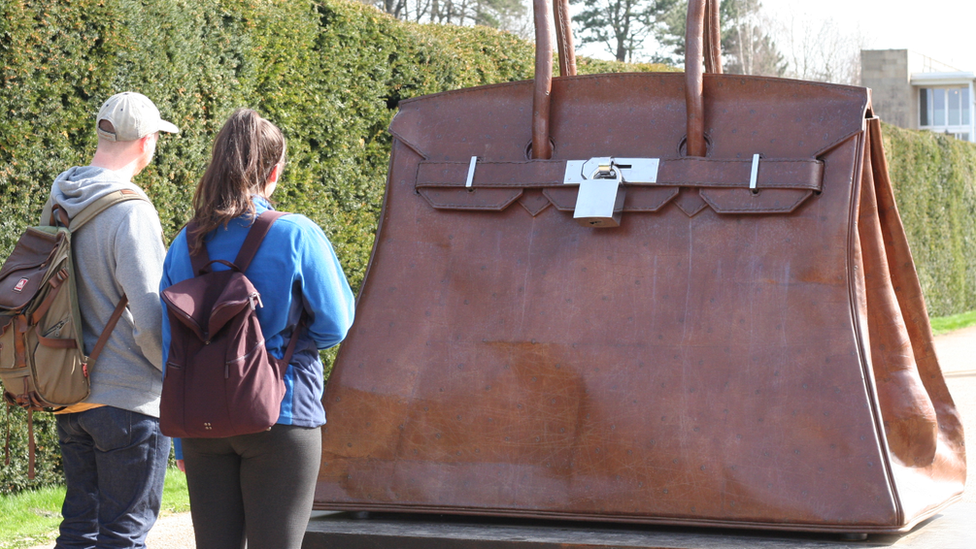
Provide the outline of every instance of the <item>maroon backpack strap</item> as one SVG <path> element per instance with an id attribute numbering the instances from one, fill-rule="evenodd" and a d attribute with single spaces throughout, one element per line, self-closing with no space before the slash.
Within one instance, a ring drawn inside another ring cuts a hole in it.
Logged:
<path id="1" fill-rule="evenodd" d="M 200 253 L 194 254 L 191 244 L 191 235 L 196 231 L 197 227 L 195 222 L 189 221 L 185 228 L 185 235 L 190 259 L 194 277 L 199 276 L 210 262 L 208 253 L 205 245 L 201 247 Z"/>
<path id="2" fill-rule="evenodd" d="M 280 217 L 287 213 L 271 210 L 267 210 L 256 218 L 251 227 L 239 252 L 234 260 L 234 264 L 241 272 L 245 272 L 251 261 L 256 254 L 261 243 L 269 231 L 273 223 Z"/>
<path id="3" fill-rule="evenodd" d="M 303 309 L 298 323 L 293 330 L 286 350 L 280 362 L 282 368 L 287 368 L 293 355 L 295 349 L 302 329 L 305 325 L 307 314 L 305 310 Z"/>

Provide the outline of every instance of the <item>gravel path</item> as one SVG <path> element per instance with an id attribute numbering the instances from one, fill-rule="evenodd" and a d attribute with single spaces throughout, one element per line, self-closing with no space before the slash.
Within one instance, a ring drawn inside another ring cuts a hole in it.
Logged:
<path id="1" fill-rule="evenodd" d="M 950 391 L 953 387 L 952 378 L 976 375 L 976 326 L 936 337 L 935 342 L 941 365 L 946 377 L 950 379 Z M 147 538 L 148 549 L 195 549 L 192 524 L 189 512 L 161 516 Z M 48 549 L 51 545 L 33 547 L 29 549 Z M 967 496 L 975 496 L 970 488 Z M 967 395 L 954 395 L 957 399 Z M 966 408 L 960 401 L 960 408 Z M 970 475 L 971 480 L 976 475 Z"/>
<path id="2" fill-rule="evenodd" d="M 160 516 L 147 538 L 147 549 L 196 549 L 191 518 L 189 512 Z"/>

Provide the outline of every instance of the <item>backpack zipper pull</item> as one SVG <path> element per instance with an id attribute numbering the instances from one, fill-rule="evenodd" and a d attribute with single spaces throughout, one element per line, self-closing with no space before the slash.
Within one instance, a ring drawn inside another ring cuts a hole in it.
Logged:
<path id="1" fill-rule="evenodd" d="M 253 292 L 250 297 L 250 303 L 252 310 L 257 310 L 255 309 L 259 307 L 263 308 L 263 303 L 260 296 L 259 292 Z"/>

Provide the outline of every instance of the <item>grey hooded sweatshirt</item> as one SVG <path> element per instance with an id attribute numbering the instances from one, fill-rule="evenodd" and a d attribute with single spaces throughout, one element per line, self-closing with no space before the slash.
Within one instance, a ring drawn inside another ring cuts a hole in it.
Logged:
<path id="1" fill-rule="evenodd" d="M 158 291 L 165 251 L 158 213 L 148 201 L 130 200 L 112 205 L 74 233 L 72 245 L 86 354 L 90 353 L 123 294 L 128 297 L 128 305 L 101 354 L 91 368 L 91 394 L 85 402 L 113 406 L 158 418 L 161 387 L 161 307 Z M 89 166 L 70 168 L 57 177 L 52 188 L 52 197 L 71 218 L 104 194 L 122 189 L 131 189 L 146 197 L 140 188 L 110 170 Z"/>

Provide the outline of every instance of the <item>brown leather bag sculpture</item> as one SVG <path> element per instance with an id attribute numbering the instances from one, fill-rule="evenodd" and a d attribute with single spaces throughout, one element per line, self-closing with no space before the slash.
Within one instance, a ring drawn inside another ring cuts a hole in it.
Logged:
<path id="1" fill-rule="evenodd" d="M 370 266 L 359 299 L 356 322 L 340 352 L 325 395 L 328 418 L 315 503 L 318 509 L 406 511 L 864 533 L 906 531 L 960 497 L 966 475 L 962 426 L 937 362 L 920 287 L 893 197 L 880 135 L 867 88 L 718 73 L 716 2 L 690 1 L 686 72 L 552 77 L 545 2 L 536 1 L 539 35 L 536 80 L 466 89 L 403 101 L 390 129 L 394 137 L 386 198 Z M 570 48 L 563 47 L 563 74 L 573 75 Z M 712 73 L 703 76 L 703 51 Z"/>

